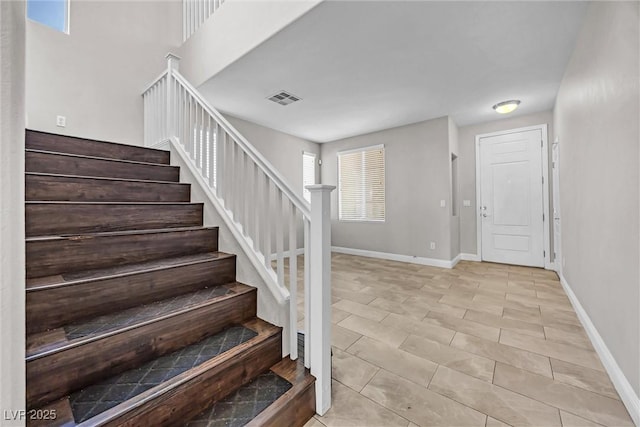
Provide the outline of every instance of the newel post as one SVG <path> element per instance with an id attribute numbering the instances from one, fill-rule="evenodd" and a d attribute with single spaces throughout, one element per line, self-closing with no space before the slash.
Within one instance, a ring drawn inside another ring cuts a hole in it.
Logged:
<path id="1" fill-rule="evenodd" d="M 309 352 L 311 373 L 316 379 L 316 412 L 322 416 L 331 406 L 331 214 L 331 192 L 337 187 L 328 185 L 310 185 L 305 188 L 310 191 L 311 197 L 310 245 L 308 254 L 310 263 L 309 310 Z"/>
<path id="2" fill-rule="evenodd" d="M 179 62 L 181 58 L 169 52 L 165 57 L 167 61 L 166 104 L 166 139 L 176 136 L 175 128 L 176 118 L 172 114 L 174 101 L 172 97 L 173 90 L 172 89 L 174 83 L 173 76 L 173 70 L 178 71 L 179 67 Z"/>

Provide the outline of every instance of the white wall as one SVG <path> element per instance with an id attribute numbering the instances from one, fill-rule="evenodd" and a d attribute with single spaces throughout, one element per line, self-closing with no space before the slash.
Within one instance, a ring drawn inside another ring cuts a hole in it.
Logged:
<path id="1" fill-rule="evenodd" d="M 225 114 L 226 119 L 261 153 L 282 175 L 293 190 L 301 196 L 303 191 L 302 151 L 314 153 L 320 158 L 320 145 L 315 143 L 247 121 Z M 320 182 L 320 167 L 316 165 L 316 182 Z"/>
<path id="2" fill-rule="evenodd" d="M 179 53 L 182 57 L 181 72 L 190 82 L 194 87 L 198 87 L 206 81 L 243 56 L 319 4 L 323 0 L 287 0 L 281 1 L 267 0 L 234 0 L 225 2 L 182 46 Z"/>
<path id="3" fill-rule="evenodd" d="M 385 145 L 385 165 L 386 221 L 382 223 L 364 222 L 344 222 L 338 220 L 338 189 L 332 193 L 332 242 L 334 246 L 443 260 L 450 260 L 451 249 L 450 240 L 450 160 L 448 130 L 448 117 L 443 117 L 432 120 L 321 144 L 322 172 L 322 184 L 338 185 L 337 155 L 339 151 L 380 144 Z M 429 250 L 429 241 L 436 241 L 436 250 Z M 447 207 L 440 208 L 440 200 L 447 200 Z"/>
<path id="4" fill-rule="evenodd" d="M 11 413 L 25 408 L 25 366 L 24 362 L 25 340 L 24 316 L 25 274 L 24 190 L 24 143 L 25 103 L 24 87 L 25 63 L 25 3 L 18 1 L 0 1 L 0 221 L 0 422 L 0 426 L 24 425 L 24 420 L 11 420 Z"/>
<path id="5" fill-rule="evenodd" d="M 27 125 L 30 129 L 137 145 L 143 145 L 143 107 L 141 94 L 144 88 L 166 68 L 165 53 L 176 50 L 181 41 L 181 2 L 177 0 L 137 1 L 104 1 L 72 0 L 70 7 L 70 34 L 65 34 L 35 22 L 27 21 Z M 64 115 L 68 119 L 66 128 L 56 127 L 56 115 Z"/>
<path id="6" fill-rule="evenodd" d="M 553 115 L 551 111 L 536 113 L 510 118 L 510 117 L 490 122 L 460 127 L 458 137 L 459 153 L 460 205 L 460 252 L 468 254 L 477 254 L 476 216 L 476 169 L 475 139 L 476 135 L 501 131 L 518 128 L 543 124 L 548 124 L 549 147 L 551 146 L 553 131 Z M 462 206 L 462 200 L 471 200 L 471 207 Z M 549 212 L 546 218 L 551 218 Z M 554 234 L 551 229 L 550 235 Z M 549 185 L 552 185 L 549 178 Z"/>
<path id="7" fill-rule="evenodd" d="M 595 2 L 590 5 L 574 51 L 561 84 L 554 111 L 555 134 L 559 137 L 560 163 L 561 242 L 563 261 L 563 275 L 637 396 L 640 392 L 640 341 L 639 210 L 639 119 L 640 115 L 639 66 L 639 4 L 635 2 Z M 636 415 L 636 423 L 640 422 L 640 416 Z"/>

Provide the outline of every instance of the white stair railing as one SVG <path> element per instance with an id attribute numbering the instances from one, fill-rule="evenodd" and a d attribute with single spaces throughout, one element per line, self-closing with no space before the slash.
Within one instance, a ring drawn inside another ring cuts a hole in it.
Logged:
<path id="1" fill-rule="evenodd" d="M 186 41 L 224 2 L 226 0 L 183 0 L 183 41 Z"/>
<path id="2" fill-rule="evenodd" d="M 312 196 L 310 204 L 292 190 L 279 173 L 218 111 L 214 109 L 178 71 L 178 57 L 168 54 L 168 68 L 143 92 L 145 146 L 153 146 L 169 141 L 180 155 L 198 172 L 196 179 L 208 191 L 221 215 L 276 299 L 289 305 L 289 336 L 283 338 L 288 340 L 291 359 L 297 359 L 298 303 L 303 298 L 304 313 L 305 365 L 316 378 L 316 411 L 322 415 L 331 407 L 331 244 L 330 193 L 336 187 L 323 185 L 307 186 Z M 299 275 L 303 283 L 303 293 L 299 296 Z M 303 250 L 304 262 L 298 262 L 299 250 Z"/>

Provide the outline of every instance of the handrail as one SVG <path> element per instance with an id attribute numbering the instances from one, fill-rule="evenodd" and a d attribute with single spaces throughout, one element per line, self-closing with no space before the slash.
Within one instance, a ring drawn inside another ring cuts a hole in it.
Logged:
<path id="1" fill-rule="evenodd" d="M 145 146 L 169 142 L 194 176 L 195 180 L 220 216 L 274 298 L 276 306 L 282 310 L 276 318 L 267 319 L 284 327 L 283 351 L 295 360 L 298 356 L 298 272 L 302 271 L 304 290 L 301 296 L 304 300 L 304 363 L 316 378 L 316 410 L 322 416 L 331 406 L 331 242 L 330 193 L 336 187 L 320 185 L 307 186 L 311 196 L 310 204 L 294 191 L 273 165 L 198 92 L 178 71 L 178 57 L 169 53 L 167 70 L 146 87 L 143 94 Z M 304 262 L 298 263 L 299 250 L 303 250 Z"/>
<path id="2" fill-rule="evenodd" d="M 173 75 L 203 107 L 203 108 L 221 124 L 226 132 L 230 134 L 236 141 L 250 156 L 253 161 L 260 166 L 263 171 L 277 186 L 290 199 L 306 218 L 310 218 L 311 214 L 309 203 L 300 196 L 294 192 L 274 166 L 266 159 L 246 140 L 244 136 L 237 131 L 215 108 L 210 105 L 184 77 L 179 72 L 174 70 Z"/>

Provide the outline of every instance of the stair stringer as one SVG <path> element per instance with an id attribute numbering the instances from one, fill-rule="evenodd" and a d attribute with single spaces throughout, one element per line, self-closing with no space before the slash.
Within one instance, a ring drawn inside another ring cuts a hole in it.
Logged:
<path id="1" fill-rule="evenodd" d="M 171 166 L 180 166 L 180 182 L 191 184 L 191 200 L 195 203 L 200 202 L 204 203 L 203 216 L 203 227 L 215 225 L 219 227 L 219 251 L 236 254 L 236 276 L 238 281 L 257 288 L 257 316 L 273 324 L 283 328 L 283 336 L 289 336 L 289 295 L 287 290 L 278 286 L 276 282 L 262 266 L 262 262 L 253 251 L 237 229 L 232 219 L 208 186 L 178 141 L 171 138 L 152 147 L 171 151 Z M 289 355 L 289 340 L 282 339 L 282 356 Z"/>

